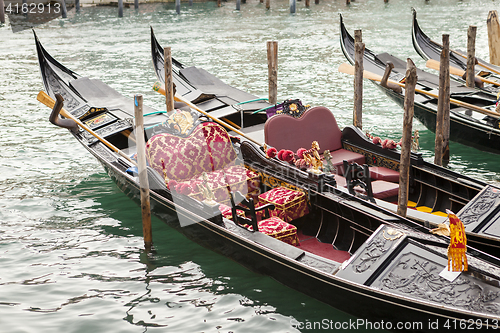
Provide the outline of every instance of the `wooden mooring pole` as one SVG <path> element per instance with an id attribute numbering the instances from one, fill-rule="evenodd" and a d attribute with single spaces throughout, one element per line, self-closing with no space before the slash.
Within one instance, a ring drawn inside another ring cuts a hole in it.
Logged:
<path id="1" fill-rule="evenodd" d="M 66 2 L 65 0 L 61 0 L 61 8 L 62 18 L 67 18 L 67 13 Z"/>
<path id="2" fill-rule="evenodd" d="M 309 7 L 310 5 L 310 0 L 305 0 L 305 7 Z"/>
<path id="3" fill-rule="evenodd" d="M 174 110 L 174 100 L 173 81 L 172 66 L 171 47 L 164 47 L 164 59 L 165 81 L 166 103 L 166 108 L 167 112 Z"/>
<path id="4" fill-rule="evenodd" d="M 440 59 L 439 88 L 438 105 L 436 120 L 435 154 L 434 163 L 438 165 L 446 165 L 449 161 L 449 139 L 450 117 L 450 66 L 449 43 L 449 35 L 443 33 L 442 40 L 442 44 L 443 46 Z"/>
<path id="5" fill-rule="evenodd" d="M 412 132 L 412 124 L 414 112 L 414 104 L 415 88 L 417 81 L 416 67 L 412 60 L 408 58 L 407 61 L 407 66 L 405 84 L 404 111 L 403 126 L 403 133 L 401 149 L 400 164 L 400 173 L 397 214 L 406 218 L 408 199 L 410 162 L 411 154 Z"/>
<path id="6" fill-rule="evenodd" d="M 363 73 L 364 69 L 363 62 L 363 58 L 365 47 L 364 43 L 362 43 L 362 30 L 355 30 L 355 62 L 354 67 L 355 71 L 354 80 L 354 100 L 353 121 L 353 125 L 362 130 L 362 110 L 363 88 Z"/>
<path id="7" fill-rule="evenodd" d="M 134 9 L 137 10 L 139 9 L 139 0 L 134 0 Z"/>
<path id="8" fill-rule="evenodd" d="M 134 98 L 135 124 L 135 133 L 137 149 L 138 168 L 140 185 L 141 210 L 142 214 L 142 221 L 144 242 L 146 250 L 150 250 L 152 246 L 152 239 L 151 216 L 150 203 L 149 184 L 147 170 L 145 151 L 144 126 L 143 123 L 143 95 L 137 94 Z"/>
<path id="9" fill-rule="evenodd" d="M 292 14 L 296 12 L 296 0 L 289 0 L 290 9 L 290 13 L 292 13 Z"/>
<path id="10" fill-rule="evenodd" d="M 118 17 L 123 17 L 123 0 L 118 0 Z"/>
<path id="11" fill-rule="evenodd" d="M 180 14 L 180 0 L 175 0 L 175 5 L 176 13 L 179 14 Z"/>
<path id="12" fill-rule="evenodd" d="M 278 41 L 268 41 L 267 44 L 268 71 L 269 91 L 269 103 L 274 104 L 277 102 L 277 87 L 278 65 Z"/>
<path id="13" fill-rule="evenodd" d="M 241 7 L 241 0 L 236 0 L 236 10 L 238 10 L 239 11 Z"/>
<path id="14" fill-rule="evenodd" d="M 0 24 L 4 24 L 5 22 L 5 15 L 4 0 L 0 0 Z"/>
<path id="15" fill-rule="evenodd" d="M 221 7 L 221 0 L 217 0 L 217 7 Z"/>
<path id="16" fill-rule="evenodd" d="M 79 0 L 75 0 L 75 10 L 78 14 L 80 11 L 80 2 Z"/>
<path id="17" fill-rule="evenodd" d="M 270 8 L 270 0 L 266 0 L 266 9 L 269 10 Z"/>
<path id="18" fill-rule="evenodd" d="M 498 18 L 498 12 L 495 10 L 489 12 L 487 20 L 488 35 L 489 49 L 489 63 L 496 65 L 500 65 L 500 24 Z"/>
<path id="19" fill-rule="evenodd" d="M 475 56 L 475 42 L 477 26 L 469 26 L 468 30 L 467 39 L 467 64 L 466 79 L 466 83 L 467 87 L 475 87 L 475 65 L 476 61 Z"/>

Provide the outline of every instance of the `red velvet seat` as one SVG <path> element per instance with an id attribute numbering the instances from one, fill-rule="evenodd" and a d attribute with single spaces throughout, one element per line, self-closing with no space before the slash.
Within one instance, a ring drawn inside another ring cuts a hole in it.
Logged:
<path id="1" fill-rule="evenodd" d="M 376 180 L 371 182 L 373 197 L 379 199 L 386 199 L 398 195 L 399 189 L 399 183 L 390 182 L 382 180 Z M 339 175 L 335 175 L 335 179 L 338 187 L 347 188 L 346 178 Z M 355 191 L 361 194 L 366 195 L 366 191 L 360 187 L 354 187 Z"/>
<path id="2" fill-rule="evenodd" d="M 371 179 L 378 180 L 382 180 L 395 183 L 399 183 L 399 172 L 394 170 L 383 167 L 369 167 L 370 175 Z"/>
<path id="3" fill-rule="evenodd" d="M 371 181 L 373 196 L 373 197 L 379 199 L 386 199 L 392 197 L 397 196 L 399 191 L 399 184 L 382 180 Z M 365 190 L 360 188 L 359 193 L 363 194 L 367 194 Z"/>
<path id="4" fill-rule="evenodd" d="M 342 134 L 338 126 L 335 118 L 332 112 L 328 109 L 324 107 L 314 107 L 304 112 L 300 118 L 296 118 L 286 115 L 277 115 L 273 116 L 266 121 L 264 129 L 265 139 L 266 144 L 275 148 L 278 150 L 285 149 L 295 152 L 300 148 L 310 149 L 313 141 L 318 141 L 320 148 L 319 154 L 323 154 L 324 150 L 329 150 L 332 156 L 332 162 L 334 166 L 337 166 L 338 174 L 343 174 L 343 170 L 342 161 L 355 162 L 359 164 L 365 164 L 365 159 L 364 155 L 342 149 L 342 144 L 341 140 Z"/>

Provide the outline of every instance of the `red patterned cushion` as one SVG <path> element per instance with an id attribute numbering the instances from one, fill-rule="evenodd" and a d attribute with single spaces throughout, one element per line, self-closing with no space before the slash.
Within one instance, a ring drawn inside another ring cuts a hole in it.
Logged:
<path id="1" fill-rule="evenodd" d="M 299 245 L 299 240 L 297 236 L 297 228 L 293 225 L 285 222 L 277 217 L 271 217 L 271 218 L 264 220 L 258 222 L 258 227 L 260 232 L 264 233 L 272 237 L 280 240 L 292 245 L 297 246 Z M 251 225 L 247 227 L 249 230 L 253 230 L 253 227 Z"/>
<path id="2" fill-rule="evenodd" d="M 283 187 L 278 187 L 259 195 L 259 205 L 270 203 L 274 204 L 276 208 L 270 211 L 270 216 L 277 216 L 287 222 L 297 219 L 309 213 L 305 194 L 302 192 L 293 190 Z"/>
<path id="3" fill-rule="evenodd" d="M 224 204 L 220 204 L 219 209 L 224 218 L 231 219 L 232 221 L 232 212 L 231 207 Z M 244 216 L 244 211 L 237 209 L 237 214 L 240 216 Z"/>
<path id="4" fill-rule="evenodd" d="M 163 175 L 169 180 L 181 181 L 190 179 L 203 173 L 222 169 L 234 161 L 238 157 L 231 143 L 230 138 L 226 130 L 216 123 L 204 123 L 199 125 L 187 138 L 182 138 L 171 134 L 165 133 L 158 134 L 149 139 L 146 145 L 146 155 L 150 166 Z"/>
<path id="5" fill-rule="evenodd" d="M 232 165 L 222 170 L 217 170 L 206 174 L 209 186 L 214 194 L 216 201 L 225 204 L 229 204 L 229 191 L 237 192 L 238 191 L 245 195 L 254 195 L 259 190 L 260 184 L 260 179 L 258 174 L 239 165 Z M 201 201 L 205 199 L 199 191 L 196 184 L 202 182 L 204 176 L 200 175 L 190 180 L 185 182 L 190 185 L 193 190 L 192 196 Z"/>

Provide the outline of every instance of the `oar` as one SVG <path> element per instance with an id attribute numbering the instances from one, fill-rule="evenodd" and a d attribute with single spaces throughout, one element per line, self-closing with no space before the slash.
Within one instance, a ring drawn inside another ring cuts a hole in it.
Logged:
<path id="1" fill-rule="evenodd" d="M 481 66 L 486 69 L 494 73 L 499 74 L 500 74 L 500 71 L 493 68 L 483 63 L 479 63 L 478 61 L 478 65 Z M 467 56 L 462 54 L 461 53 L 454 50 L 450 50 L 450 52 L 452 52 L 466 59 L 467 59 Z"/>
<path id="2" fill-rule="evenodd" d="M 475 105 L 464 102 L 451 98 L 450 99 L 450 103 L 466 108 L 471 109 L 484 114 L 491 116 L 495 118 L 500 118 L 500 114 Z M 339 66 L 338 71 L 344 73 L 354 75 L 354 66 L 344 63 Z M 363 77 L 371 80 L 380 82 L 382 78 L 381 76 L 374 73 L 369 72 L 365 70 L 363 73 Z M 430 96 L 434 98 L 438 98 L 438 95 L 418 88 L 414 88 L 416 92 Z M 402 83 L 390 80 L 387 81 L 398 85 L 404 88 L 405 85 Z"/>
<path id="3" fill-rule="evenodd" d="M 440 62 L 437 61 L 433 59 L 429 59 L 426 63 L 426 67 L 437 70 L 439 71 L 440 67 Z M 450 73 L 461 77 L 465 74 L 465 73 L 466 72 L 461 69 L 450 65 Z M 475 77 L 483 82 L 491 84 L 498 86 L 500 86 L 500 83 L 496 81 L 487 79 L 480 76 Z"/>
<path id="4" fill-rule="evenodd" d="M 131 163 L 136 166 L 138 165 L 128 156 L 116 147 L 100 136 L 87 126 L 84 124 L 77 118 L 72 115 L 63 108 L 62 107 L 60 114 L 66 118 L 72 119 L 74 121 L 80 126 L 108 147 L 126 159 Z M 37 100 L 48 107 L 53 108 L 55 104 L 55 102 L 48 94 L 41 90 L 37 96 Z"/>
<path id="5" fill-rule="evenodd" d="M 174 96 L 174 100 L 185 103 L 185 104 L 201 113 L 211 119 L 223 126 L 253 142 L 259 146 L 263 146 L 262 144 L 251 138 L 247 136 L 234 127 L 225 122 L 222 121 L 217 118 L 212 116 L 208 113 L 205 111 L 199 108 L 195 105 L 181 97 L 177 96 Z M 153 86 L 153 90 L 157 91 L 163 95 L 165 95 L 165 91 L 164 89 L 159 82 L 156 82 Z"/>

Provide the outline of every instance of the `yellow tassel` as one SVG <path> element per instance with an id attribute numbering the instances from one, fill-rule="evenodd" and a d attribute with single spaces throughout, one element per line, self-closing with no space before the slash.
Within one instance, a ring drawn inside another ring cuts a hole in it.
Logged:
<path id="1" fill-rule="evenodd" d="M 467 271 L 468 270 L 468 266 L 466 254 L 466 250 L 464 249 L 458 248 L 448 248 L 448 271 L 450 271 L 450 262 L 452 267 L 452 271 L 457 272 L 463 271 Z"/>

